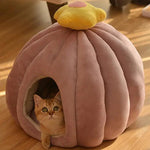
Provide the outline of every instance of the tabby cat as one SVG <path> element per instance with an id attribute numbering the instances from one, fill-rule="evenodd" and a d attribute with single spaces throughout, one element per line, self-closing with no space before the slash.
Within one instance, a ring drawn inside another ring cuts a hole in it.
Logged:
<path id="1" fill-rule="evenodd" d="M 65 124 L 64 119 L 63 108 L 62 106 L 60 92 L 58 92 L 54 98 L 50 98 L 46 99 L 41 98 L 39 95 L 35 94 L 34 95 L 35 108 L 34 110 L 37 120 L 39 121 L 41 133 L 42 146 L 46 149 L 49 149 L 50 147 L 50 137 L 53 136 L 60 136 L 64 134 L 65 130 Z"/>

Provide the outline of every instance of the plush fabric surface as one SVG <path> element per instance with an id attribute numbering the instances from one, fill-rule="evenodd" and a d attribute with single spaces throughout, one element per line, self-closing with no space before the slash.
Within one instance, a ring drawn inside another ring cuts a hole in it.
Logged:
<path id="1" fill-rule="evenodd" d="M 40 140 L 40 132 L 34 125 L 32 117 L 27 116 L 26 110 L 30 110 L 24 107 L 26 106 L 31 107 L 25 104 L 25 100 L 27 99 L 29 90 L 35 82 L 44 77 L 50 77 L 56 82 L 60 90 L 64 111 L 66 127 L 66 131 L 65 135 L 57 138 L 52 137 L 52 144 L 55 145 L 65 147 L 72 147 L 78 145 L 88 147 L 93 147 L 101 144 L 103 140 L 109 140 L 117 137 L 130 125 L 136 120 L 143 106 L 145 94 L 144 85 L 143 65 L 140 57 L 137 51 L 130 41 L 126 37 L 109 25 L 104 23 L 99 23 L 91 29 L 84 31 L 76 31 L 62 27 L 56 23 L 33 37 L 24 47 L 18 56 L 15 62 L 7 81 L 7 103 L 11 113 L 26 133 L 35 138 Z"/>

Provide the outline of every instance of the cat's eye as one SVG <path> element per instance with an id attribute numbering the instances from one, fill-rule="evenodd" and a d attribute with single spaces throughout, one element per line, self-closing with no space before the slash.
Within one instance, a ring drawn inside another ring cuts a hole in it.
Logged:
<path id="1" fill-rule="evenodd" d="M 48 112 L 48 109 L 45 107 L 43 107 L 42 110 L 42 112 Z"/>
<path id="2" fill-rule="evenodd" d="M 53 109 L 53 111 L 58 111 L 59 109 L 58 105 L 57 107 L 56 105 Z"/>

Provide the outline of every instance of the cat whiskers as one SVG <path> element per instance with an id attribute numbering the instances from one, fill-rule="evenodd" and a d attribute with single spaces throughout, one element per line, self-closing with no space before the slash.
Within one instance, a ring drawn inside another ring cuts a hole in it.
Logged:
<path id="1" fill-rule="evenodd" d="M 55 119 L 51 116 L 49 116 L 49 119 Z"/>

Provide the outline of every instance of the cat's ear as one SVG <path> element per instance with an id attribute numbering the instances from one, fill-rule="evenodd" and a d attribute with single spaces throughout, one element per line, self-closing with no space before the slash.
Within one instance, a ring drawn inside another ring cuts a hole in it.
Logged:
<path id="1" fill-rule="evenodd" d="M 39 106 L 42 101 L 42 99 L 39 95 L 35 94 L 34 93 L 34 98 L 35 106 L 39 107 Z"/>
<path id="2" fill-rule="evenodd" d="M 57 99 L 61 101 L 61 97 L 60 92 L 58 92 L 55 97 L 55 99 Z"/>

